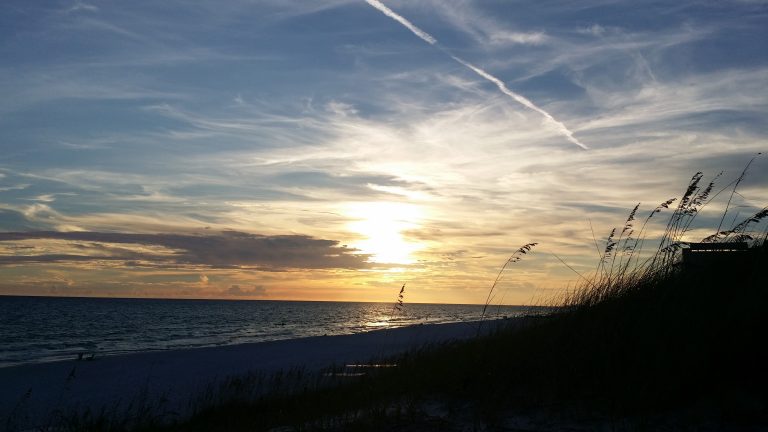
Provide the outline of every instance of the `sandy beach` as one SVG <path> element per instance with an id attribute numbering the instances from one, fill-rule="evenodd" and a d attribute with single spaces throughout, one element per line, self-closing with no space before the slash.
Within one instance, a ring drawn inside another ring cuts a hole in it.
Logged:
<path id="1" fill-rule="evenodd" d="M 0 419 L 24 417 L 34 421 L 43 421 L 55 410 L 94 409 L 122 407 L 139 400 L 165 398 L 167 408 L 183 413 L 188 401 L 207 387 L 230 377 L 256 372 L 269 373 L 296 367 L 314 370 L 333 365 L 341 366 L 399 353 L 425 345 L 470 337 L 477 333 L 476 323 L 454 323 L 450 324 L 422 325 L 347 335 L 314 337 L 270 342 L 181 350 L 160 351 L 96 358 L 91 361 L 65 361 L 0 368 Z"/>

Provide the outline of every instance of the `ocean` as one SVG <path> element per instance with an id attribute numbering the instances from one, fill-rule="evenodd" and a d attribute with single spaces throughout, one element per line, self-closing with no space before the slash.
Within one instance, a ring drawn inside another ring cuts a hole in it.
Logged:
<path id="1" fill-rule="evenodd" d="M 0 296 L 0 367 L 73 359 L 80 354 L 102 356 L 149 351 L 215 346 L 289 339 L 313 336 L 349 334 L 410 325 L 458 322 L 480 320 L 483 305 L 405 304 L 400 312 L 390 303 L 365 303 L 335 302 L 132 299 L 25 297 Z M 486 313 L 489 318 L 518 316 L 539 311 L 535 308 L 519 306 L 491 306 Z"/>

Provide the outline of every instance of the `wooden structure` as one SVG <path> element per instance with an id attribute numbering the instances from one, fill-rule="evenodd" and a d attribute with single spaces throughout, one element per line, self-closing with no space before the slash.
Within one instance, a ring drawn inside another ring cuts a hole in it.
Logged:
<path id="1" fill-rule="evenodd" d="M 682 248 L 682 263 L 685 268 L 700 268 L 714 266 L 733 266 L 744 262 L 749 257 L 749 245 L 745 242 L 732 242 L 728 243 L 689 243 L 687 248 Z"/>

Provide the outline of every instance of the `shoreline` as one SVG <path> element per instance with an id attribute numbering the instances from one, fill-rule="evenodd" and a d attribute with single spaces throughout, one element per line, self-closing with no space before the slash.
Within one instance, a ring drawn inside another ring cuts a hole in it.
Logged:
<path id="1" fill-rule="evenodd" d="M 5 319 L 0 319 L 0 342 L 7 343 L 0 348 L 0 369 L 30 364 L 74 360 L 78 355 L 102 357 L 157 351 L 245 344 L 317 336 L 352 334 L 417 324 L 433 324 L 481 320 L 482 306 L 430 304 L 410 304 L 404 312 L 395 314 L 391 303 L 289 302 L 258 301 L 254 302 L 227 302 L 199 300 L 93 299 L 17 297 L 0 297 L 0 311 Z M 524 306 L 506 306 L 494 310 L 486 319 L 536 314 L 544 311 Z"/>
<path id="2" fill-rule="evenodd" d="M 391 305 L 392 301 L 341 300 L 279 299 L 246 298 L 240 299 L 227 298 L 205 297 L 196 298 L 142 297 L 127 297 L 72 295 L 40 295 L 4 294 L 0 293 L 0 298 L 6 297 L 11 298 L 36 298 L 63 299 L 128 300 L 149 300 L 172 301 L 200 301 L 245 302 L 273 302 L 296 303 L 344 303 L 367 304 L 376 304 Z M 414 302 L 409 301 L 408 304 L 425 305 L 477 306 L 482 308 L 484 303 L 476 303 Z M 503 307 L 515 307 L 546 308 L 546 306 L 531 306 L 523 304 L 518 305 L 508 304 L 504 304 Z"/>
<path id="3" fill-rule="evenodd" d="M 0 370 L 0 420 L 23 416 L 42 421 L 50 416 L 52 412 L 90 409 L 94 411 L 107 407 L 125 407 L 131 403 L 143 402 L 138 399 L 165 400 L 165 408 L 184 413 L 190 400 L 212 386 L 233 377 L 253 373 L 272 373 L 299 367 L 309 371 L 316 371 L 329 366 L 365 362 L 378 358 L 395 355 L 427 345 L 470 338 L 477 334 L 478 321 L 442 324 L 422 324 L 404 327 L 344 335 L 318 336 L 284 340 L 198 348 L 155 351 L 101 357 L 91 361 L 70 360 L 5 367 Z M 494 325 L 487 328 L 519 322 L 520 318 L 485 321 Z"/>

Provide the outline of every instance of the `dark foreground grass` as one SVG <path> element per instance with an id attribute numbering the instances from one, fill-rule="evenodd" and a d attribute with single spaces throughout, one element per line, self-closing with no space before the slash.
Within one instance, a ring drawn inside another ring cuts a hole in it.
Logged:
<path id="1" fill-rule="evenodd" d="M 765 353 L 768 296 L 767 259 L 765 247 L 756 247 L 744 259 L 740 268 L 677 270 L 640 288 L 596 303 L 571 308 L 549 316 L 527 318 L 493 335 L 416 352 L 397 359 L 398 367 L 358 377 L 327 381 L 260 398 L 225 402 L 199 411 L 189 420 L 162 428 L 169 431 L 226 430 L 232 431 L 287 430 L 515 430 L 511 424 L 527 430 L 604 427 L 614 430 L 644 430 L 694 428 L 706 430 L 757 430 L 768 425 L 768 357 Z"/>
<path id="2" fill-rule="evenodd" d="M 665 424 L 674 428 L 700 426 L 713 430 L 756 429 L 768 426 L 768 409 L 765 343 L 767 292 L 765 249 L 753 254 L 749 270 L 727 275 L 717 271 L 675 274 L 647 289 L 634 291 L 622 297 L 544 317 L 534 317 L 518 322 L 517 326 L 486 337 L 424 350 L 395 359 L 399 366 L 356 377 L 332 376 L 295 372 L 256 380 L 246 377 L 230 382 L 200 403 L 197 413 L 187 420 L 167 425 L 154 421 L 128 428 L 137 430 L 198 431 L 321 430 L 467 430 L 474 428 L 500 430 L 512 420 L 523 418 L 529 430 L 557 430 L 565 424 L 587 425 L 622 424 L 625 430 L 654 430 Z M 69 430 L 124 430 L 120 423 L 82 417 L 67 424 Z M 267 394 L 252 394 L 262 388 L 273 389 Z"/>

